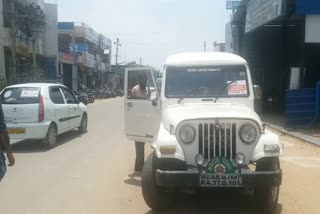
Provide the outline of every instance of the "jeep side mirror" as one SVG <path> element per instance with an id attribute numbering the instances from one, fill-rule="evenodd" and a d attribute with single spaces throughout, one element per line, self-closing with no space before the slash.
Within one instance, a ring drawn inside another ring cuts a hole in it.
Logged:
<path id="1" fill-rule="evenodd" d="M 149 99 L 152 103 L 153 106 L 157 106 L 157 92 L 154 90 L 153 89 L 150 93 Z"/>
<path id="2" fill-rule="evenodd" d="M 262 93 L 261 89 L 259 85 L 253 85 L 254 97 L 256 100 L 260 100 L 262 97 Z"/>
<path id="3" fill-rule="evenodd" d="M 151 101 L 155 101 L 157 98 L 157 94 L 155 90 L 152 90 L 150 93 L 149 100 Z"/>

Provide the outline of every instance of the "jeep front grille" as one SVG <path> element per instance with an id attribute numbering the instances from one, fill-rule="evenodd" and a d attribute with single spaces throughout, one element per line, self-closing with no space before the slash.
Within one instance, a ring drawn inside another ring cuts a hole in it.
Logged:
<path id="1" fill-rule="evenodd" d="M 203 123 L 198 125 L 199 147 L 199 153 L 203 155 L 206 160 L 210 160 L 218 156 L 222 156 L 232 160 L 235 158 L 236 152 L 236 124 L 232 123 L 221 123 L 217 124 L 211 123 Z"/>

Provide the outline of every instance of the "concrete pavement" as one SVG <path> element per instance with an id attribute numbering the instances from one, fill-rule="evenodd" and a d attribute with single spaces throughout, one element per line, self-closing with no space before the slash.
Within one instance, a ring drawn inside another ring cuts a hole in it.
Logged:
<path id="1" fill-rule="evenodd" d="M 126 140 L 123 131 L 123 104 L 121 98 L 100 101 L 88 106 L 89 112 L 89 133 L 79 136 L 76 131 L 65 134 L 59 138 L 59 146 L 50 150 L 45 149 L 38 143 L 22 142 L 13 146 L 17 163 L 15 167 L 9 169 L 6 177 L 0 185 L 0 214 L 92 214 L 125 213 L 149 214 L 154 213 L 145 205 L 141 192 L 139 174 L 133 173 L 134 153 L 134 145 Z M 306 144 L 289 136 L 278 135 L 285 146 L 285 151 L 281 161 L 284 174 L 277 213 L 319 214 L 318 202 L 320 195 L 319 191 L 320 187 L 320 147 Z M 251 197 L 242 192 L 232 192 L 226 193 L 216 192 L 215 194 L 209 193 L 204 193 L 193 195 L 181 195 L 177 205 L 166 213 L 215 213 L 219 214 L 236 213 L 258 213 L 254 208 L 254 204 Z M 152 151 L 147 144 L 146 155 Z"/>

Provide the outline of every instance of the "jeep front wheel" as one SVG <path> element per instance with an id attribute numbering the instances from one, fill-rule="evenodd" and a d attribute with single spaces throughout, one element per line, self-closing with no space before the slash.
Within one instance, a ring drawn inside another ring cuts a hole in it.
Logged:
<path id="1" fill-rule="evenodd" d="M 261 187 L 256 189 L 255 192 L 255 196 L 257 200 L 258 204 L 264 214 L 274 214 L 276 211 L 278 203 L 278 200 L 280 188 L 279 186 L 264 186 L 266 187 Z M 256 171 L 274 171 L 280 169 L 280 164 L 279 159 L 278 157 L 275 157 L 271 158 L 266 158 L 261 160 L 257 162 Z"/>
<path id="2" fill-rule="evenodd" d="M 151 209 L 158 210 L 163 210 L 168 209 L 172 202 L 171 198 L 168 192 L 164 192 L 166 191 L 160 189 L 156 184 L 155 176 L 156 170 L 156 157 L 154 153 L 150 154 L 150 155 L 145 163 L 142 174 L 141 187 L 142 185 L 142 192 L 144 199 L 146 203 Z"/>

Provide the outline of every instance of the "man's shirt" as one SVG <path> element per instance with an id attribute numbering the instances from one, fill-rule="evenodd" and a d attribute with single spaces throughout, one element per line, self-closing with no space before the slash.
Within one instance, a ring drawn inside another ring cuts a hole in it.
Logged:
<path id="1" fill-rule="evenodd" d="M 143 99 L 147 99 L 147 92 L 142 90 L 141 89 L 139 83 L 138 85 L 134 86 L 132 90 L 132 95 L 134 98 Z"/>

